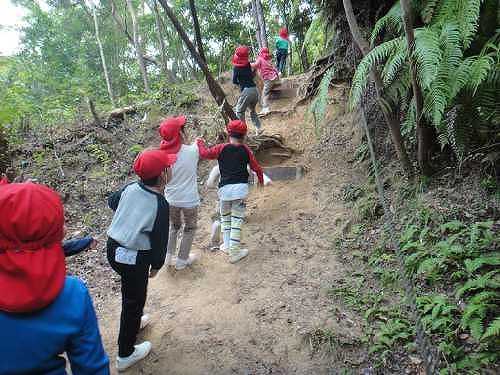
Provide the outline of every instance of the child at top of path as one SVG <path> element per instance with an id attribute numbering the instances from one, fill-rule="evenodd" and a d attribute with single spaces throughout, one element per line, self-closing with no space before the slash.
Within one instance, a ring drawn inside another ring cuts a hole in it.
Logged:
<path id="1" fill-rule="evenodd" d="M 262 96 L 262 111 L 258 114 L 262 115 L 266 114 L 270 112 L 269 103 L 269 94 L 271 90 L 275 85 L 279 83 L 279 77 L 278 72 L 271 63 L 271 56 L 267 47 L 260 48 L 259 54 L 255 62 L 251 64 L 251 67 L 258 70 L 264 83 L 263 91 Z"/>
<path id="2" fill-rule="evenodd" d="M 166 118 L 160 125 L 159 132 L 162 138 L 159 148 L 169 154 L 177 154 L 177 161 L 172 167 L 172 177 L 165 189 L 165 197 L 169 205 L 169 216 L 170 220 L 169 237 L 166 260 L 167 265 L 175 263 L 176 270 L 181 270 L 190 265 L 196 260 L 195 255 L 189 255 L 197 226 L 198 208 L 200 201 L 198 190 L 197 173 L 199 158 L 199 150 L 196 143 L 190 144 L 185 130 L 186 120 L 185 116 Z M 177 257 L 175 257 L 178 233 L 184 223 Z"/>
<path id="3" fill-rule="evenodd" d="M 285 27 L 281 27 L 279 30 L 278 35 L 275 40 L 276 52 L 276 59 L 277 63 L 276 63 L 279 74 L 281 76 L 284 74 L 287 55 L 288 55 L 289 45 L 290 42 L 289 37 L 288 29 Z"/>
<path id="4" fill-rule="evenodd" d="M 259 95 L 253 77 L 253 72 L 249 60 L 249 50 L 247 46 L 240 45 L 236 48 L 232 58 L 233 72 L 233 83 L 240 86 L 241 93 L 236 104 L 235 109 L 236 114 L 239 119 L 244 122 L 246 109 L 249 108 L 252 121 L 256 129 L 256 134 L 261 134 L 261 124 L 256 111 L 256 106 L 258 102 Z"/>
<path id="5" fill-rule="evenodd" d="M 74 375 L 109 375 L 109 361 L 103 347 L 94 308 L 87 287 L 80 279 L 66 275 L 64 252 L 62 246 L 64 219 L 64 212 L 60 196 L 48 187 L 29 182 L 8 184 L 6 180 L 0 187 L 0 274 L 0 329 L 1 333 L 0 348 L 0 374 L 66 374 L 66 360 L 62 355 L 65 351 Z"/>
<path id="6" fill-rule="evenodd" d="M 248 195 L 248 180 L 249 176 L 247 165 L 256 172 L 259 184 L 263 185 L 263 174 L 262 169 L 249 148 L 244 142 L 247 131 L 247 125 L 242 120 L 231 120 L 226 127 L 230 142 L 207 148 L 203 139 L 198 137 L 197 141 L 201 157 L 207 159 L 217 159 L 220 171 L 220 179 L 218 193 L 220 201 L 221 227 L 224 249 L 229 249 L 230 262 L 235 263 L 248 255 L 248 249 L 241 249 L 241 233 L 243 220 L 245 216 L 246 207 L 245 200 Z"/>
<path id="7" fill-rule="evenodd" d="M 165 186 L 171 178 L 171 168 L 177 157 L 158 149 L 142 151 L 134 161 L 133 169 L 140 181 L 132 182 L 110 196 L 108 200 L 109 207 L 115 211 L 111 224 L 108 230 L 107 257 L 111 266 L 121 277 L 122 308 L 119 328 L 117 367 L 118 371 L 123 371 L 148 355 L 151 349 L 151 344 L 148 340 L 136 346 L 135 343 L 139 329 L 144 327 L 149 321 L 149 317 L 143 314 L 147 293 L 148 277 L 154 277 L 165 262 L 168 239 L 169 213 L 168 204 L 164 197 Z"/>

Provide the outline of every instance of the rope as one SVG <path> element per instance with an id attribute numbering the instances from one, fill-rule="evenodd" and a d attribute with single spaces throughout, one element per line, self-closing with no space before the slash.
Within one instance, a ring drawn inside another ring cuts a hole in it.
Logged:
<path id="1" fill-rule="evenodd" d="M 360 122 L 366 136 L 370 154 L 371 162 L 373 166 L 379 199 L 384 212 L 385 229 L 389 236 L 389 245 L 394 249 L 396 254 L 399 272 L 399 279 L 405 291 L 406 298 L 410 309 L 410 318 L 415 322 L 416 336 L 416 343 L 425 366 L 426 374 L 431 375 L 438 374 L 440 366 L 439 353 L 437 349 L 433 346 L 425 331 L 421 322 L 421 317 L 417 308 L 414 279 L 405 271 L 405 258 L 398 241 L 395 237 L 396 230 L 394 223 L 394 219 L 385 198 L 385 193 L 382 181 L 380 177 L 377 160 L 374 150 L 373 143 L 369 131 L 364 113 L 364 109 L 361 105 L 359 112 Z"/>

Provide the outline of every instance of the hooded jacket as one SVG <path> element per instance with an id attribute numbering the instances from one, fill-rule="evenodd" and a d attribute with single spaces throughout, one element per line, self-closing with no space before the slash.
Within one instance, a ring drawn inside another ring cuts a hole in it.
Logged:
<path id="1" fill-rule="evenodd" d="M 60 354 L 66 352 L 74 375 L 96 374 L 101 375 L 109 375 L 109 362 L 103 348 L 91 299 L 85 284 L 79 279 L 65 276 L 64 254 L 61 243 L 63 232 L 64 217 L 62 204 L 58 195 L 47 187 L 30 183 L 0 185 L 0 281 L 0 330 L 2 334 L 0 342 L 0 374 L 47 374 L 54 375 L 65 374 L 65 360 Z"/>

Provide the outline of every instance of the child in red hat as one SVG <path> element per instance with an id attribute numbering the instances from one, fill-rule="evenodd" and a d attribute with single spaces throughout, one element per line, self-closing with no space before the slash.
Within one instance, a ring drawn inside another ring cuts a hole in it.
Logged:
<path id="1" fill-rule="evenodd" d="M 169 237 L 166 260 L 167 265 L 175 265 L 175 270 L 181 270 L 192 264 L 197 258 L 190 253 L 192 244 L 197 226 L 198 214 L 198 208 L 200 201 L 198 190 L 197 172 L 199 159 L 199 151 L 196 143 L 190 144 L 188 136 L 185 131 L 186 116 L 166 118 L 160 125 L 159 132 L 162 138 L 160 149 L 168 153 L 177 154 L 177 161 L 172 167 L 172 177 L 165 189 L 165 197 L 169 204 L 169 216 L 170 220 Z M 182 226 L 182 230 L 178 254 L 175 258 L 177 238 Z"/>
<path id="2" fill-rule="evenodd" d="M 254 82 L 252 69 L 249 60 L 249 50 L 247 46 L 240 45 L 236 48 L 231 61 L 233 66 L 233 83 L 240 86 L 241 93 L 236 104 L 235 109 L 236 114 L 239 119 L 244 122 L 246 109 L 249 108 L 252 121 L 256 129 L 256 134 L 261 134 L 261 124 L 256 111 L 256 107 L 259 97 L 255 82 Z"/>
<path id="3" fill-rule="evenodd" d="M 64 216 L 62 203 L 57 193 L 45 186 L 29 183 L 2 184 L 0 188 L 0 271 L 0 330 L 2 334 L 0 342 L 0 374 L 65 374 L 66 362 L 62 354 L 66 352 L 73 374 L 92 375 L 109 375 L 109 361 L 103 349 L 95 312 L 87 287 L 80 279 L 66 275 L 64 253 L 61 242 L 63 238 Z"/>
<path id="4" fill-rule="evenodd" d="M 278 72 L 271 63 L 271 56 L 267 47 L 262 47 L 259 52 L 259 55 L 255 62 L 251 64 L 251 68 L 258 70 L 264 83 L 264 86 L 262 96 L 262 110 L 258 115 L 263 115 L 270 112 L 268 100 L 269 94 L 272 88 L 279 83 L 279 77 Z"/>
<path id="5" fill-rule="evenodd" d="M 275 40 L 276 50 L 276 54 L 277 68 L 280 76 L 284 74 L 287 55 L 288 55 L 289 45 L 290 42 L 288 29 L 284 26 L 279 29 L 278 35 Z"/>
<path id="6" fill-rule="evenodd" d="M 245 199 L 248 195 L 248 180 L 249 176 L 247 165 L 256 172 L 259 185 L 263 185 L 263 174 L 262 169 L 249 148 L 244 142 L 247 131 L 247 125 L 242 120 L 231 120 L 226 127 L 230 142 L 207 148 L 203 139 L 199 138 L 197 141 L 201 157 L 205 159 L 217 159 L 220 171 L 220 179 L 218 193 L 220 201 L 221 227 L 224 249 L 229 252 L 231 263 L 235 263 L 248 255 L 248 249 L 241 249 L 241 229 L 246 209 Z"/>
<path id="7" fill-rule="evenodd" d="M 111 224 L 108 230 L 107 257 L 111 266 L 121 277 L 122 307 L 118 345 L 117 370 L 123 371 L 148 355 L 152 344 L 148 341 L 135 345 L 136 339 L 139 329 L 144 327 L 149 321 L 149 317 L 143 313 L 147 292 L 148 277 L 154 277 L 164 264 L 168 240 L 169 212 L 168 204 L 163 195 L 165 186 L 171 177 L 170 167 L 175 163 L 176 156 L 158 149 L 142 151 L 134 161 L 133 170 L 140 180 L 129 184 L 109 197 L 108 201 L 109 207 L 115 211 Z"/>

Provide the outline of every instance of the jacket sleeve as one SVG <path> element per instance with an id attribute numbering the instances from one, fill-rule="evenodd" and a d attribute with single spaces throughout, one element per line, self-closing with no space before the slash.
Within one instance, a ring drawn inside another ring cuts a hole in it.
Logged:
<path id="1" fill-rule="evenodd" d="M 168 244 L 169 224 L 169 207 L 167 202 L 164 198 L 159 196 L 158 199 L 158 208 L 156 218 L 150 236 L 151 248 L 152 254 L 151 267 L 154 269 L 160 269 L 164 263 Z"/>
<path id="2" fill-rule="evenodd" d="M 226 145 L 227 144 L 219 144 L 212 146 L 214 147 L 207 148 L 206 144 L 205 144 L 204 140 L 198 138 L 197 143 L 199 150 L 200 158 L 203 159 L 208 159 L 210 160 L 217 159 L 219 155 L 222 151 Z"/>
<path id="3" fill-rule="evenodd" d="M 232 83 L 237 85 L 238 83 L 239 85 L 238 75 L 236 73 L 235 69 L 233 69 L 232 78 Z"/>
<path id="4" fill-rule="evenodd" d="M 263 185 L 264 181 L 263 176 L 263 172 L 261 167 L 255 157 L 253 153 L 247 145 L 245 145 L 245 147 L 248 153 L 249 157 L 249 161 L 250 167 L 257 175 L 258 180 L 259 184 Z"/>
<path id="5" fill-rule="evenodd" d="M 93 237 L 89 236 L 84 236 L 86 237 L 81 238 L 63 241 L 63 249 L 66 257 L 69 256 L 74 255 L 86 249 L 92 242 L 93 241 Z"/>
<path id="6" fill-rule="evenodd" d="M 261 67 L 261 62 L 260 58 L 256 58 L 258 59 L 253 63 L 251 63 L 251 68 L 254 69 L 260 69 Z"/>
<path id="7" fill-rule="evenodd" d="M 73 374 L 84 375 L 110 375 L 109 364 L 109 360 L 104 350 L 102 343 L 95 312 L 90 295 L 86 287 L 82 284 L 82 288 L 85 288 L 85 296 L 83 305 L 77 308 L 83 309 L 83 322 L 80 331 L 70 339 L 69 346 L 66 350 Z"/>

